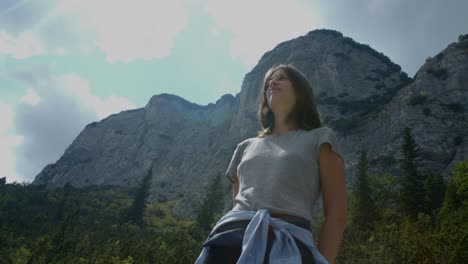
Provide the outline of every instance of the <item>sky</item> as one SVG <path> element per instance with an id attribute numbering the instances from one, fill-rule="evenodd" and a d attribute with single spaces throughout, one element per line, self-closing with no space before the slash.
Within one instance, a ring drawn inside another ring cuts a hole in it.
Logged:
<path id="1" fill-rule="evenodd" d="M 280 43 L 306 34 L 310 31 L 323 28 L 336 30 L 383 53 L 400 66 L 409 76 L 413 76 L 426 59 L 435 55 L 457 39 L 460 34 L 468 34 L 467 0 L 326 0 L 292 0 L 288 1 L 266 0 L 170 0 L 0 0 L 0 177 L 6 177 L 7 182 L 31 182 L 47 164 L 55 163 L 87 124 L 101 120 L 111 114 L 126 110 L 144 107 L 152 95 L 169 92 L 201 105 L 215 103 L 222 95 L 239 93 L 244 76 L 255 66 L 262 55 Z"/>

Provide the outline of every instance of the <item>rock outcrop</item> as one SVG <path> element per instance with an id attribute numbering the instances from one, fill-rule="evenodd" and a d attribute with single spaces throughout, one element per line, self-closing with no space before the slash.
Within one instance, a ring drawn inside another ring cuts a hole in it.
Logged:
<path id="1" fill-rule="evenodd" d="M 400 67 L 384 55 L 363 44 L 358 43 L 336 31 L 328 30 L 314 30 L 304 36 L 282 43 L 263 55 L 258 64 L 245 76 L 240 92 L 235 97 L 229 94 L 222 96 L 216 103 L 203 106 L 191 103 L 175 95 L 163 94 L 153 96 L 144 108 L 121 112 L 96 123 L 89 124 L 78 136 L 56 163 L 46 166 L 32 183 L 53 186 L 62 186 L 69 182 L 72 186 L 107 185 L 136 186 L 151 166 L 153 170 L 150 202 L 161 202 L 175 199 L 179 201 L 174 211 L 180 217 L 193 217 L 195 208 L 202 199 L 207 186 L 212 177 L 223 176 L 236 144 L 246 138 L 255 136 L 260 127 L 256 114 L 261 85 L 266 71 L 275 64 L 292 64 L 307 76 L 312 85 L 323 122 L 335 130 L 345 155 L 347 180 L 351 181 L 354 176 L 360 148 L 364 146 L 370 155 L 373 171 L 400 174 L 398 159 L 404 126 L 410 127 L 424 159 L 423 167 L 448 176 L 457 161 L 468 159 L 467 128 L 468 70 L 468 35 L 464 35 L 433 58 L 429 58 L 413 78 L 409 78 Z M 232 206 L 231 187 L 226 180 L 226 211 Z"/>

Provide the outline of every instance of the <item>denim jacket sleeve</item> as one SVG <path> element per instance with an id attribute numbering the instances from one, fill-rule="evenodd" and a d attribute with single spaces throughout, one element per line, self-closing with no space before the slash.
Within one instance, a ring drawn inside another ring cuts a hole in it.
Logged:
<path id="1" fill-rule="evenodd" d="M 224 245 L 242 240 L 242 252 L 237 262 L 238 264 L 259 263 L 263 263 L 265 253 L 267 245 L 268 227 L 272 226 L 276 238 L 273 243 L 269 258 L 269 262 L 273 264 L 294 264 L 301 263 L 301 257 L 300 252 L 294 240 L 294 237 L 298 239 L 312 251 L 316 264 L 328 264 L 328 262 L 315 246 L 312 233 L 308 230 L 287 222 L 281 219 L 271 217 L 267 209 L 261 209 L 257 211 L 241 210 L 234 210 L 227 213 L 218 221 L 205 242 L 201 253 L 194 264 L 204 264 L 208 255 L 210 245 Z M 229 222 L 239 220 L 250 220 L 250 221 L 243 235 L 243 230 L 237 229 L 221 232 L 217 232 L 220 227 Z"/>

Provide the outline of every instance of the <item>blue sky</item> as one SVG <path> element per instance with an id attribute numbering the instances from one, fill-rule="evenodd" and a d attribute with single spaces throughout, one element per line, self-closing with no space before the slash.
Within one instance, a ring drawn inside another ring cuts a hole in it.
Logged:
<path id="1" fill-rule="evenodd" d="M 200 105 L 216 102 L 223 94 L 235 94 L 239 92 L 244 75 L 252 69 L 262 55 L 280 43 L 306 34 L 311 30 L 325 28 L 337 30 L 361 43 L 367 44 L 386 55 L 412 77 L 428 56 L 433 56 L 457 39 L 458 35 L 468 33 L 468 1 L 456 0 L 439 1 L 367 0 L 348 1 L 344 0 L 293 0 L 289 1 L 243 0 L 236 1 L 214 0 L 173 0 L 169 1 L 149 0 L 1 0 L 0 8 L 0 177 L 7 176 L 7 182 L 31 182 L 45 165 L 56 161 L 85 125 L 123 110 L 144 107 L 152 95 L 163 93 L 175 94 Z"/>

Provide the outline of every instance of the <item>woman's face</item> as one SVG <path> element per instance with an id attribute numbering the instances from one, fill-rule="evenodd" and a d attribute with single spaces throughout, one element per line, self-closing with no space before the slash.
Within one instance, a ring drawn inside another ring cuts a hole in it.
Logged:
<path id="1" fill-rule="evenodd" d="M 296 97 L 294 88 L 289 78 L 282 68 L 274 72 L 269 80 L 266 92 L 266 96 L 269 106 L 274 113 L 283 112 L 286 114 L 291 111 L 296 101 Z"/>

